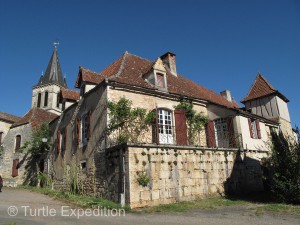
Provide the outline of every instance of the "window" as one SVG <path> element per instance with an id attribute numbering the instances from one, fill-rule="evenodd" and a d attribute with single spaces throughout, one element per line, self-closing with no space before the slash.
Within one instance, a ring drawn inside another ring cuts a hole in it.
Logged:
<path id="1" fill-rule="evenodd" d="M 218 147 L 229 147 L 228 130 L 227 121 L 228 120 L 224 118 L 221 118 L 214 120 L 215 131 L 216 145 Z"/>
<path id="2" fill-rule="evenodd" d="M 16 152 L 20 149 L 21 145 L 21 135 L 17 135 L 16 137 L 15 144 L 15 152 Z"/>
<path id="3" fill-rule="evenodd" d="M 67 128 L 65 128 L 63 132 L 62 130 L 60 133 L 60 140 L 61 144 L 60 142 L 60 148 L 63 155 L 66 149 L 67 139 Z"/>
<path id="4" fill-rule="evenodd" d="M 160 73 L 156 73 L 157 83 L 156 81 L 156 86 L 159 88 L 165 88 L 165 82 L 164 75 Z"/>
<path id="5" fill-rule="evenodd" d="M 58 92 L 56 102 L 56 107 L 59 108 L 60 98 L 60 94 Z"/>
<path id="6" fill-rule="evenodd" d="M 162 109 L 158 109 L 158 125 L 159 143 L 162 144 L 173 144 L 174 140 L 173 139 L 173 135 L 172 116 L 172 112 L 168 110 Z"/>
<path id="7" fill-rule="evenodd" d="M 254 139 L 261 139 L 261 135 L 260 128 L 259 120 L 255 120 L 248 118 L 249 129 L 250 133 L 250 137 Z"/>
<path id="8" fill-rule="evenodd" d="M 15 159 L 13 160 L 12 171 L 12 177 L 14 177 L 18 176 L 19 161 L 19 159 Z"/>
<path id="9" fill-rule="evenodd" d="M 38 109 L 41 105 L 41 93 L 38 93 L 38 98 L 37 105 Z"/>
<path id="10" fill-rule="evenodd" d="M 3 132 L 0 132 L 0 144 L 2 144 Z"/>
<path id="11" fill-rule="evenodd" d="M 48 93 L 46 90 L 45 94 L 44 103 L 44 107 L 48 106 Z"/>
<path id="12" fill-rule="evenodd" d="M 87 143 L 88 137 L 88 133 L 89 121 L 88 114 L 87 114 L 83 116 L 82 119 L 82 143 L 85 144 Z"/>
<path id="13" fill-rule="evenodd" d="M 84 160 L 80 162 L 81 166 L 81 170 L 84 172 L 85 172 L 87 168 L 87 164 L 85 160 Z"/>

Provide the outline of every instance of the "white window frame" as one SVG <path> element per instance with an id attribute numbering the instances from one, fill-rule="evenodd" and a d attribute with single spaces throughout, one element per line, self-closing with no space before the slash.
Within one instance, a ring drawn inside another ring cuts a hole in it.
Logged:
<path id="1" fill-rule="evenodd" d="M 155 72 L 155 87 L 159 89 L 159 90 L 163 90 L 166 91 L 167 89 L 167 85 L 166 74 L 161 72 Z M 163 76 L 164 87 L 161 87 L 157 85 L 158 83 L 158 74 Z"/>
<path id="2" fill-rule="evenodd" d="M 253 136 L 252 138 L 254 139 L 258 139 L 258 135 L 256 123 L 256 120 L 251 120 L 251 128 Z"/>
<path id="3" fill-rule="evenodd" d="M 162 144 L 174 144 L 174 137 L 173 122 L 173 118 L 172 111 L 167 109 L 159 108 L 157 114 L 158 112 L 158 133 L 159 143 Z"/>

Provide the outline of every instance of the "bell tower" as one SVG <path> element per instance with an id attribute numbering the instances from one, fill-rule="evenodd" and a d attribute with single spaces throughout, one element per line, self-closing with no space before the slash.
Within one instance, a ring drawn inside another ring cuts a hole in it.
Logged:
<path id="1" fill-rule="evenodd" d="M 37 107 L 56 114 L 61 114 L 61 109 L 59 104 L 59 100 L 60 92 L 62 88 L 67 88 L 66 80 L 63 78 L 59 60 L 58 55 L 58 49 L 57 51 L 58 42 L 54 42 L 54 49 L 46 70 L 45 74 L 42 74 L 39 80 L 38 84 L 32 87 L 32 108 Z"/>

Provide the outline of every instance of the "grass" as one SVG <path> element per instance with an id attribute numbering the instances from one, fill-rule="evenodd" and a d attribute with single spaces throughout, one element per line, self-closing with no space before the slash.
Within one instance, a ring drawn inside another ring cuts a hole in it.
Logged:
<path id="1" fill-rule="evenodd" d="M 91 196 L 80 195 L 67 192 L 65 192 L 57 190 L 53 190 L 49 188 L 39 188 L 27 186 L 22 186 L 21 188 L 40 193 L 47 195 L 56 199 L 75 206 L 83 208 L 95 208 L 100 207 L 110 209 L 123 209 L 126 211 L 130 211 L 130 209 L 128 206 L 122 207 L 121 205 L 105 199 Z"/>
<path id="2" fill-rule="evenodd" d="M 261 197 L 257 194 L 252 197 L 251 196 L 243 199 L 236 198 L 216 197 L 212 197 L 198 200 L 194 201 L 186 201 L 177 203 L 169 204 L 164 204 L 156 206 L 130 210 L 130 207 L 126 206 L 123 208 L 118 204 L 108 200 L 100 198 L 89 196 L 78 195 L 60 191 L 56 190 L 52 190 L 48 188 L 40 188 L 24 186 L 20 188 L 22 188 L 41 193 L 47 195 L 56 199 L 75 206 L 83 208 L 95 208 L 100 207 L 110 209 L 125 209 L 125 211 L 150 213 L 169 212 L 186 212 L 194 210 L 209 209 L 215 209 L 219 207 L 241 206 L 247 206 L 248 210 L 252 210 L 256 216 L 260 216 L 265 214 L 266 212 L 276 214 L 287 214 L 300 215 L 300 205 L 292 205 L 280 203 L 276 203 L 263 193 Z"/>
<path id="3" fill-rule="evenodd" d="M 141 211 L 149 213 L 160 212 L 185 212 L 197 209 L 212 209 L 223 206 L 234 206 L 250 204 L 248 202 L 241 200 L 232 200 L 222 197 L 211 197 L 213 198 L 199 199 L 201 200 L 191 201 L 187 201 L 176 203 L 165 205 L 160 205 L 151 207 L 147 207 L 141 210 Z"/>
<path id="4" fill-rule="evenodd" d="M 292 205 L 279 203 L 267 202 L 262 203 L 255 201 L 247 200 L 229 199 L 225 197 L 214 197 L 210 198 L 202 199 L 195 201 L 189 201 L 165 205 L 161 205 L 135 210 L 134 211 L 149 213 L 168 212 L 187 212 L 192 210 L 207 209 L 215 209 L 219 207 L 241 206 L 248 206 L 244 209 L 253 211 L 256 216 L 260 216 L 265 214 L 266 212 L 276 214 L 287 214 L 300 215 L 300 205 Z"/>

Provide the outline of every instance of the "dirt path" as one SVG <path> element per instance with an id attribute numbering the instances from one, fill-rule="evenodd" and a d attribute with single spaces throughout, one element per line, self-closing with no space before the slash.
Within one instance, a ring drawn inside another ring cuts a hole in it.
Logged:
<path id="1" fill-rule="evenodd" d="M 18 225 L 44 225 L 83 224 L 87 225 L 100 224 L 123 225 L 157 225 L 161 224 L 172 225 L 181 225 L 185 224 L 190 225 L 198 225 L 202 224 L 209 225 L 238 225 L 242 224 L 261 225 L 284 225 L 291 224 L 300 225 L 300 216 L 286 215 L 275 215 L 267 214 L 260 216 L 256 216 L 251 208 L 243 207 L 227 207 L 209 210 L 201 210 L 185 213 L 158 213 L 154 214 L 136 213 L 126 214 L 124 217 L 121 211 L 121 216 L 113 216 L 118 211 L 105 211 L 105 209 L 101 209 L 94 211 L 90 211 L 78 209 L 73 209 L 65 204 L 42 194 L 31 192 L 27 190 L 17 189 L 4 189 L 0 196 L 0 225 L 16 223 Z M 84 217 L 80 215 L 85 214 Z"/>

